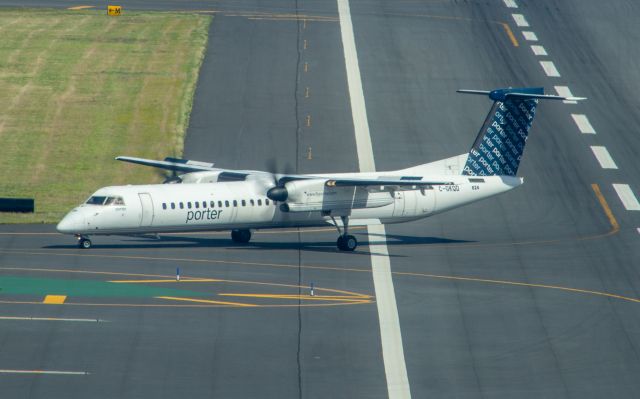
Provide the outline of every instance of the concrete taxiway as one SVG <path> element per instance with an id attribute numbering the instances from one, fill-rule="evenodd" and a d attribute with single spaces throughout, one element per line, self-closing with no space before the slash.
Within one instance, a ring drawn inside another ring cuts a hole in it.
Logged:
<path id="1" fill-rule="evenodd" d="M 481 3 L 351 1 L 351 13 L 377 169 L 399 168 L 466 152 L 491 104 L 485 98 L 455 94 L 455 90 L 540 85 L 554 92 L 557 85 L 589 100 L 579 104 L 541 103 L 519 173 L 526 183 L 514 192 L 417 223 L 387 227 L 387 241 L 403 341 L 408 381 L 412 397 L 633 397 L 638 389 L 640 330 L 638 272 L 640 215 L 622 202 L 613 184 L 627 184 L 638 194 L 638 89 L 636 20 L 640 10 L 633 2 L 617 2 L 604 9 L 596 1 L 530 2 L 491 1 Z M 92 251 L 78 250 L 70 238 L 56 235 L 51 226 L 3 226 L 0 236 L 0 277 L 26 278 L 29 293 L 1 293 L 0 316 L 101 320 L 105 322 L 1 320 L 0 370 L 83 372 L 87 374 L 5 374 L 0 392 L 8 397 L 388 397 L 368 242 L 382 242 L 386 238 L 357 234 L 362 246 L 353 255 L 336 252 L 334 231 L 258 233 L 247 247 L 234 247 L 225 235 L 180 235 L 157 241 L 134 238 L 95 238 Z M 333 2 L 130 2 L 125 7 L 216 10 L 185 147 L 185 156 L 223 166 L 304 172 L 357 170 L 358 166 L 337 7 Z M 220 280 L 195 289 L 192 283 L 143 283 L 150 289 L 179 289 L 194 292 L 124 293 L 99 296 L 68 296 L 63 305 L 44 304 L 43 288 L 63 279 L 71 290 L 114 280 L 114 275 L 89 273 L 125 273 L 121 279 L 171 280 L 179 266 L 184 277 Z M 602 169 L 590 146 L 606 146 L 618 169 Z M 345 291 L 317 291 L 338 301 L 306 298 L 311 282 L 316 288 Z M 585 133 L 572 115 L 586 116 L 596 133 Z M 158 295 L 232 303 L 228 304 L 159 299 Z M 73 6 L 82 2 L 45 2 L 49 6 Z M 556 74 L 539 62 L 553 62 Z"/>

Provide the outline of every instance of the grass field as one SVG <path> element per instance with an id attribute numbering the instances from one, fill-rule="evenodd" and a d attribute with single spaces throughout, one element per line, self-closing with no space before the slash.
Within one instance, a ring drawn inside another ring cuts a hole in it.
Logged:
<path id="1" fill-rule="evenodd" d="M 66 211 L 84 200 L 100 186 L 157 182 L 161 180 L 160 174 L 152 169 L 125 164 L 112 159 L 118 155 L 158 158 L 180 155 L 198 73 L 203 58 L 211 16 L 191 14 L 149 13 L 127 12 L 119 17 L 109 17 L 103 11 L 27 10 L 1 11 L 0 16 L 0 197 L 34 197 L 37 211 L 33 214 L 0 213 L 0 223 L 31 222 L 57 222 Z"/>

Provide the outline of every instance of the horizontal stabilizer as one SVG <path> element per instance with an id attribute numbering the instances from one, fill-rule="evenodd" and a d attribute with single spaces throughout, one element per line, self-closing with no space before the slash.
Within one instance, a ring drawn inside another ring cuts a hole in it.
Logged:
<path id="1" fill-rule="evenodd" d="M 537 88 L 523 88 L 519 89 L 499 89 L 491 91 L 477 90 L 467 90 L 463 89 L 457 90 L 458 93 L 469 94 L 486 95 L 495 101 L 504 101 L 508 98 L 533 99 L 564 100 L 567 101 L 581 101 L 587 99 L 584 97 L 572 97 L 574 96 L 567 97 L 552 95 L 540 94 L 533 91 L 535 90 L 541 90 Z"/>

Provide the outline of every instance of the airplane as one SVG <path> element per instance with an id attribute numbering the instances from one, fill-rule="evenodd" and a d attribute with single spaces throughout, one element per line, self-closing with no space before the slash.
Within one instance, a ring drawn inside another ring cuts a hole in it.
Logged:
<path id="1" fill-rule="evenodd" d="M 408 222 L 431 216 L 512 190 L 523 183 L 523 178 L 516 176 L 539 100 L 559 100 L 578 101 L 586 98 L 545 95 L 543 87 L 497 89 L 492 91 L 476 90 L 457 90 L 461 93 L 489 96 L 493 104 L 469 152 L 464 154 L 400 170 L 382 172 L 318 174 L 283 174 L 264 171 L 220 169 L 209 163 L 183 159 L 167 158 L 163 161 L 121 156 L 117 160 L 169 170 L 176 176 L 163 184 L 115 186 L 100 188 L 83 203 L 68 213 L 57 225 L 59 233 L 75 235 L 80 248 L 87 249 L 93 246 L 89 236 L 106 235 L 141 235 L 165 233 L 231 230 L 231 239 L 238 244 L 250 242 L 252 230 L 281 228 L 331 226 L 338 230 L 337 248 L 342 251 L 354 251 L 359 243 L 349 232 L 349 227 Z"/>

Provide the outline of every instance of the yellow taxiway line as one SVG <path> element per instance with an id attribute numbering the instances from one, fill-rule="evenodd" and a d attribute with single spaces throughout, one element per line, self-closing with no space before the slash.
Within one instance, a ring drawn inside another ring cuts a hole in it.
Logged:
<path id="1" fill-rule="evenodd" d="M 180 301 L 209 304 L 224 305 L 243 307 L 257 307 L 258 305 L 253 304 L 233 302 L 219 301 L 199 299 L 182 297 L 159 296 L 154 298 L 169 300 Z"/>

